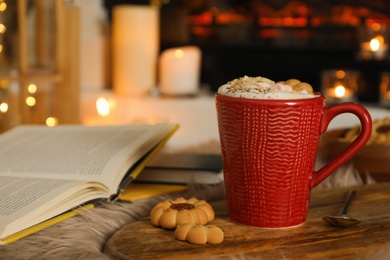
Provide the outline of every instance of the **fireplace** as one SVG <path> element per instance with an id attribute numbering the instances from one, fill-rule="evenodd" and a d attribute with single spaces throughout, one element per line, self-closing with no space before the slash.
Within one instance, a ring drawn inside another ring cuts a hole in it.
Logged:
<path id="1" fill-rule="evenodd" d="M 202 49 L 202 63 L 201 80 L 214 91 L 222 84 L 234 78 L 245 75 L 252 76 L 263 76 L 278 80 L 296 78 L 311 83 L 317 92 L 323 88 L 321 77 L 323 70 L 353 70 L 359 73 L 357 98 L 363 102 L 378 102 L 381 73 L 390 72 L 390 60 L 386 49 L 381 56 L 369 55 L 371 50 L 362 53 L 362 46 L 369 44 L 370 37 L 380 36 L 378 42 L 382 47 L 390 43 L 390 3 L 385 0 L 350 0 L 338 1 L 320 0 L 316 1 L 304 0 L 295 1 L 283 0 L 232 0 L 228 1 L 210 0 L 187 1 L 183 0 L 163 1 L 161 9 L 161 51 L 167 48 L 189 45 L 196 45 Z M 112 4 L 116 1 L 106 1 Z M 122 0 L 121 2 L 135 2 Z"/>

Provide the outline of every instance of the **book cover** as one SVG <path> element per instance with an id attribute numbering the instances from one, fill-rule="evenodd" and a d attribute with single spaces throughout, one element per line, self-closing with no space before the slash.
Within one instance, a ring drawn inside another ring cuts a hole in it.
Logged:
<path id="1" fill-rule="evenodd" d="M 222 165 L 221 154 L 210 154 L 188 153 L 179 154 L 173 153 L 162 153 L 155 156 L 146 166 L 142 171 L 136 180 L 137 182 L 158 183 L 183 184 L 193 183 L 208 184 L 217 184 L 223 180 Z"/>

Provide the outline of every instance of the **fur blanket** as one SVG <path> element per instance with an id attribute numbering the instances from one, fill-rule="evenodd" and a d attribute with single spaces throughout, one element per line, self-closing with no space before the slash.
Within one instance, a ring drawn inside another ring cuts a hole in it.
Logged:
<path id="1" fill-rule="evenodd" d="M 181 196 L 188 197 L 192 196 L 209 201 L 223 200 L 225 196 L 223 184 L 211 187 L 201 187 L 194 185 L 190 185 L 187 191 L 179 194 L 163 195 L 131 203 L 122 202 L 110 203 L 103 203 L 90 211 L 84 212 L 77 216 L 67 220 L 15 242 L 5 246 L 0 246 L 0 259 L 32 259 L 36 260 L 43 259 L 84 259 L 109 259 L 102 251 L 107 240 L 119 229 L 130 222 L 138 220 L 149 216 L 150 211 L 155 204 L 169 197 L 174 198 Z M 323 188 L 363 184 L 358 174 L 349 168 L 349 170 L 344 168 L 333 174 L 316 188 Z"/>
<path id="2" fill-rule="evenodd" d="M 148 217 L 151 210 L 157 203 L 168 198 L 184 197 L 195 196 L 200 199 L 206 199 L 210 201 L 220 200 L 224 198 L 224 192 L 223 185 L 219 185 L 212 187 L 199 187 L 193 184 L 186 192 L 175 194 L 157 196 L 150 199 L 142 200 L 131 203 L 124 202 L 108 203 L 103 203 L 91 210 L 83 212 L 78 215 L 8 245 L 4 246 L 0 246 L 0 260 L 53 259 L 60 259 L 64 260 L 69 259 L 81 259 L 85 260 L 90 259 L 110 259 L 102 253 L 106 242 L 114 233 L 127 223 L 143 218 Z"/>

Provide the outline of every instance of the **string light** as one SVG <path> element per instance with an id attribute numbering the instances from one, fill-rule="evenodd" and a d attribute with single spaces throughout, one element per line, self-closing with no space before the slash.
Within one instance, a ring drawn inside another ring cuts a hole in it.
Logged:
<path id="1" fill-rule="evenodd" d="M 27 105 L 31 107 L 35 106 L 36 102 L 36 99 L 34 97 L 30 96 L 26 97 L 25 101 Z"/>
<path id="2" fill-rule="evenodd" d="M 7 5 L 4 1 L 0 1 L 0 12 L 4 12 L 6 10 L 7 6 Z M 6 30 L 6 26 L 1 22 L 0 23 L 0 34 L 4 34 Z M 0 43 L 0 52 L 1 54 L 3 50 L 3 46 L 1 42 Z"/>
<path id="3" fill-rule="evenodd" d="M 37 86 L 36 85 L 32 83 L 33 84 L 29 84 L 27 88 L 27 91 L 32 94 L 36 93 L 37 89 Z"/>
<path id="4" fill-rule="evenodd" d="M 3 12 L 7 10 L 7 4 L 5 0 L 0 0 L 0 55 L 3 55 L 5 49 L 4 42 L 5 33 L 7 33 L 7 24 L 4 20 L 4 16 Z M 29 107 L 33 107 L 37 105 L 37 102 L 41 102 L 36 95 L 38 91 L 38 87 L 35 83 L 31 83 L 26 86 L 27 97 L 26 95 L 24 102 Z M 8 88 L 9 82 L 8 80 L 0 80 L 0 115 L 9 112 L 9 104 L 3 100 L 2 96 L 4 95 L 7 100 L 7 96 L 10 94 Z M 59 120 L 55 117 L 50 116 L 45 119 L 45 124 L 50 127 L 57 126 Z"/>
<path id="5" fill-rule="evenodd" d="M 0 11 L 3 12 L 6 10 L 7 6 L 7 4 L 3 1 L 1 2 L 0 3 Z"/>
<path id="6" fill-rule="evenodd" d="M 6 27 L 3 22 L 4 21 L 0 21 L 0 35 L 1 39 L 0 46 L 0 55 L 3 51 L 3 46 L 2 42 L 3 40 L 3 36 L 6 31 Z M 3 114 L 7 113 L 7 112 L 9 108 L 8 103 L 4 102 L 0 102 L 0 113 Z M 0 83 L 0 91 L 3 92 L 7 93 L 8 89 L 8 82 L 3 80 L 1 80 Z M 4 12 L 6 10 L 7 6 L 7 5 L 4 1 L 0 1 L 0 12 Z M 1 15 L 0 13 L 1 17 L 3 17 L 2 13 Z"/>
<path id="7" fill-rule="evenodd" d="M 0 103 L 0 112 L 2 113 L 6 113 L 8 110 L 8 104 L 4 102 L 2 103 Z"/>
<path id="8" fill-rule="evenodd" d="M 37 88 L 36 84 L 32 83 L 30 83 L 27 87 L 27 92 L 31 95 L 26 97 L 25 101 L 27 105 L 27 106 L 31 107 L 35 106 L 37 101 L 35 97 L 33 96 L 32 95 L 36 93 L 37 89 Z"/>
<path id="9" fill-rule="evenodd" d="M 48 117 L 46 120 L 46 125 L 50 127 L 53 127 L 58 125 L 58 119 L 54 117 Z"/>

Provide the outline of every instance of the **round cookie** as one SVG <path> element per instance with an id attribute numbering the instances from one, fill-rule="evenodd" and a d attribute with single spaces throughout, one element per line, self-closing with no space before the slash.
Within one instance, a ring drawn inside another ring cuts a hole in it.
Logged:
<path id="1" fill-rule="evenodd" d="M 313 89 L 311 85 L 305 82 L 301 82 L 297 84 L 292 88 L 296 91 L 299 92 L 306 89 L 307 93 L 311 93 L 311 94 L 313 93 Z"/>
<path id="2" fill-rule="evenodd" d="M 187 200 L 181 197 L 173 201 L 169 199 L 159 203 L 151 210 L 150 217 L 152 225 L 156 226 L 160 226 L 164 228 L 170 229 L 174 229 L 178 225 L 186 223 L 203 225 L 206 224 L 214 219 L 215 215 L 213 208 L 205 201 L 194 198 Z"/>
<path id="3" fill-rule="evenodd" d="M 390 145 L 390 117 L 386 117 L 384 118 L 373 120 L 372 131 L 370 138 L 367 143 L 368 144 L 386 145 Z M 351 128 L 340 138 L 340 141 L 347 142 L 352 142 L 358 135 L 360 130 L 360 126 L 355 126 Z"/>
<path id="4" fill-rule="evenodd" d="M 214 244 L 219 244 L 223 242 L 224 238 L 224 234 L 222 230 L 218 227 L 214 225 L 206 225 L 208 226 L 190 224 L 186 223 L 187 224 L 178 225 L 176 229 L 174 234 L 175 238 L 182 241 L 186 241 L 193 244 L 207 244 L 205 243 Z"/>
<path id="5" fill-rule="evenodd" d="M 286 81 L 285 82 L 284 84 L 288 85 L 294 88 L 294 86 L 300 83 L 301 83 L 301 81 L 297 79 L 290 79 Z"/>

